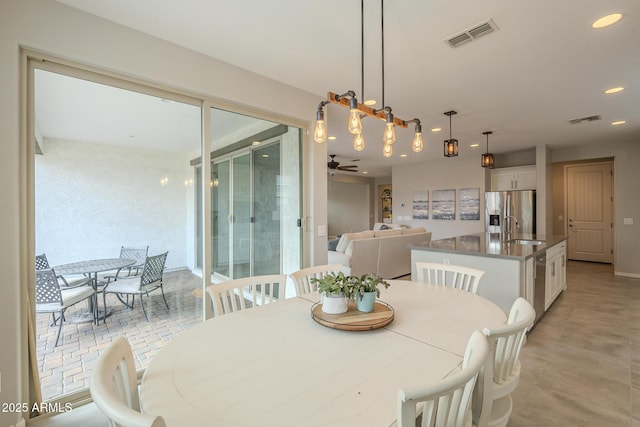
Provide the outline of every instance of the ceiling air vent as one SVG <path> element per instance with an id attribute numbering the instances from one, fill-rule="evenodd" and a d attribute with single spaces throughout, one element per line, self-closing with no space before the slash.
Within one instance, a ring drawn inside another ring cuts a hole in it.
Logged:
<path id="1" fill-rule="evenodd" d="M 450 37 L 444 41 L 452 48 L 456 48 L 466 43 L 474 40 L 478 38 L 491 33 L 498 30 L 498 27 L 492 19 L 490 19 L 460 33 Z"/>
<path id="2" fill-rule="evenodd" d="M 602 116 L 598 115 L 592 115 L 594 116 L 590 116 L 576 119 L 569 120 L 569 123 L 572 124 L 577 124 L 583 122 L 587 122 L 600 120 Z"/>

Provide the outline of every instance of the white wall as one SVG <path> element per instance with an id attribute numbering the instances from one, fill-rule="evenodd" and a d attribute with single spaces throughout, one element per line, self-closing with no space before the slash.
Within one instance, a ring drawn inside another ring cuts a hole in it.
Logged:
<path id="1" fill-rule="evenodd" d="M 194 228 L 185 231 L 188 225 L 188 210 L 193 216 L 193 209 L 186 204 L 188 193 L 193 193 L 193 186 L 185 186 L 184 181 L 193 176 L 189 171 L 189 158 L 174 153 L 117 146 L 44 139 L 43 155 L 36 156 L 36 253 L 46 253 L 50 264 L 54 265 L 88 259 L 118 257 L 121 246 L 138 247 L 150 246 L 149 254 L 169 251 L 166 268 L 193 267 L 188 260 L 193 260 L 193 245 L 187 246 L 185 234 L 193 236 Z M 165 185 L 160 184 L 166 178 Z"/>
<path id="2" fill-rule="evenodd" d="M 371 213 L 370 206 L 370 185 L 367 183 L 329 181 L 327 190 L 328 196 L 327 208 L 328 212 L 328 228 L 329 236 L 334 236 L 349 232 L 358 232 L 364 230 L 370 229 L 369 221 L 369 217 Z"/>
<path id="3" fill-rule="evenodd" d="M 393 196 L 393 222 L 414 226 L 423 226 L 432 233 L 433 240 L 455 236 L 484 232 L 484 209 L 485 169 L 480 166 L 479 158 L 475 156 L 439 159 L 421 163 L 405 164 L 393 168 L 392 186 Z M 480 220 L 459 220 L 459 204 L 457 200 L 456 213 L 456 220 L 435 220 L 431 219 L 432 212 L 430 210 L 428 220 L 412 220 L 412 211 L 413 191 L 429 191 L 430 202 L 433 201 L 432 190 L 462 189 L 462 188 L 480 188 Z"/>
<path id="4" fill-rule="evenodd" d="M 52 0 L 3 0 L 0 6 L 0 129 L 0 199 L 4 205 L 0 215 L 0 233 L 3 243 L 0 249 L 0 269 L 3 273 L 0 289 L 3 298 L 0 313 L 0 340 L 4 349 L 0 354 L 0 367 L 2 383 L 1 396 L 3 402 L 25 402 L 28 396 L 27 379 L 25 301 L 28 282 L 27 271 L 32 262 L 29 251 L 31 245 L 27 229 L 29 212 L 21 207 L 26 206 L 27 184 L 21 179 L 26 168 L 20 118 L 21 107 L 20 90 L 22 79 L 20 60 L 20 46 L 152 82 L 246 105 L 311 123 L 314 119 L 316 108 L 322 96 L 307 93 L 147 35 L 120 26 L 68 7 Z M 326 165 L 326 144 L 308 144 L 307 167 L 313 174 L 306 192 L 319 203 L 307 203 L 307 224 L 326 224 Z M 314 257 L 309 261 L 316 263 L 326 262 L 326 239 L 315 239 L 314 227 L 308 227 L 305 233 Z M 20 420 L 21 414 L 0 412 L 0 427 L 12 425 Z M 295 52 L 302 57 L 305 52 Z"/>

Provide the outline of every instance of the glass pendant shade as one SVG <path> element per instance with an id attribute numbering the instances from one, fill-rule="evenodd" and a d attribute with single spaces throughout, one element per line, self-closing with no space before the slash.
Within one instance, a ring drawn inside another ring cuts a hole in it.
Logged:
<path id="1" fill-rule="evenodd" d="M 384 144 L 389 145 L 393 144 L 395 141 L 396 136 L 395 135 L 395 130 L 394 125 L 391 121 L 391 123 L 387 122 L 385 126 L 385 130 L 383 136 L 383 140 Z"/>
<path id="2" fill-rule="evenodd" d="M 489 153 L 484 153 L 483 155 L 482 153 L 481 163 L 482 167 L 487 168 L 493 168 L 494 166 L 494 158 L 493 154 Z"/>
<path id="3" fill-rule="evenodd" d="M 449 157 L 453 157 L 458 156 L 458 140 L 456 139 L 449 139 L 444 141 L 444 156 Z"/>
<path id="4" fill-rule="evenodd" d="M 365 147 L 365 142 L 362 133 L 358 133 L 354 138 L 353 146 L 354 150 L 359 151 L 363 151 Z"/>
<path id="5" fill-rule="evenodd" d="M 323 143 L 326 141 L 327 137 L 327 133 L 325 121 L 322 119 L 318 119 L 315 126 L 314 131 L 314 135 L 313 137 L 315 142 L 319 143 Z"/>
<path id="6" fill-rule="evenodd" d="M 387 157 L 391 157 L 393 154 L 393 150 L 392 145 L 388 144 L 384 144 L 383 149 L 383 156 L 389 158 Z"/>
<path id="7" fill-rule="evenodd" d="M 348 129 L 351 134 L 357 135 L 362 133 L 362 124 L 359 111 L 357 108 L 357 102 L 356 98 L 351 98 L 350 103 L 350 111 L 349 116 Z"/>
<path id="8" fill-rule="evenodd" d="M 416 127 L 414 136 L 412 144 L 412 150 L 417 153 L 422 151 L 424 147 L 421 131 L 421 126 L 419 123 Z"/>

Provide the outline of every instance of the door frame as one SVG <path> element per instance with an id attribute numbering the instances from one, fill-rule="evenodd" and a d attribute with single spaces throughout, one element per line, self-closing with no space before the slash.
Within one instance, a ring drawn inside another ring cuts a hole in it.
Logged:
<path id="1" fill-rule="evenodd" d="M 607 164 L 611 164 L 611 198 L 609 204 L 611 215 L 611 252 L 612 265 L 615 265 L 616 256 L 615 247 L 616 224 L 615 221 L 615 192 L 614 194 L 615 184 L 614 180 L 615 176 L 615 163 L 614 158 L 604 158 L 602 159 L 592 159 L 581 161 L 576 161 L 568 162 L 563 165 L 564 206 L 563 211 L 564 218 L 563 225 L 563 231 L 565 236 L 569 236 L 568 212 L 569 208 L 569 198 L 568 189 L 569 185 L 568 172 L 568 167 L 583 166 L 591 166 Z M 567 258 L 569 254 L 569 247 L 567 247 Z M 571 239 L 568 240 L 568 245 L 571 245 Z"/>

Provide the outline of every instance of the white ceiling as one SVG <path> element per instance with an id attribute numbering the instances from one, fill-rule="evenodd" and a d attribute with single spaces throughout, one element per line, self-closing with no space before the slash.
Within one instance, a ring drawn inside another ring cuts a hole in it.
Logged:
<path id="1" fill-rule="evenodd" d="M 384 15 L 385 61 L 385 100 L 397 117 L 407 120 L 417 117 L 422 121 L 426 149 L 418 155 L 410 151 L 411 131 L 399 130 L 393 159 L 382 159 L 380 136 L 382 123 L 369 118 L 364 121 L 367 148 L 359 154 L 351 150 L 351 140 L 345 133 L 346 109 L 329 105 L 329 133 L 339 137 L 328 146 L 344 164 L 351 158 L 361 158 L 361 169 L 370 167 L 372 176 L 398 162 L 442 158 L 442 140 L 449 137 L 449 119 L 442 114 L 450 109 L 459 112 L 453 119 L 453 137 L 459 139 L 461 155 L 480 156 L 485 146 L 484 130 L 492 130 L 488 148 L 495 153 L 531 149 L 540 143 L 555 147 L 640 141 L 640 4 L 637 0 L 610 1 L 574 0 L 525 2 L 497 0 L 428 1 L 420 0 L 386 1 Z M 241 0 L 233 1 L 185 0 L 159 3 L 155 0 L 57 0 L 68 5 L 183 46 L 324 97 L 328 91 L 339 92 L 354 89 L 361 99 L 360 46 L 360 0 L 269 0 Z M 380 1 L 365 0 L 364 98 L 381 99 Z M 500 30 L 452 50 L 443 40 L 491 18 Z M 615 12 L 624 13 L 620 23 L 595 31 L 590 24 L 599 17 Z M 603 120 L 570 125 L 568 120 L 599 114 Z M 604 89 L 624 85 L 624 92 L 605 96 Z M 615 120 L 626 120 L 626 125 L 610 126 Z M 429 132 L 432 127 L 444 128 L 440 133 Z M 480 143 L 480 148 L 469 148 L 471 143 Z"/>

